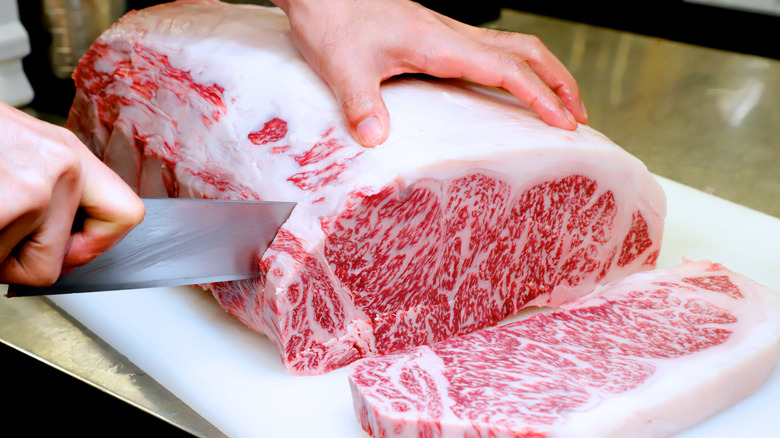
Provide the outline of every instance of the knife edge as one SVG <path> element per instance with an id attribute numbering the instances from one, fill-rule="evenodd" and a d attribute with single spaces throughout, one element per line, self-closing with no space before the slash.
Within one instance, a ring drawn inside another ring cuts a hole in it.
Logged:
<path id="1" fill-rule="evenodd" d="M 209 276 L 171 279 L 149 280 L 123 283 L 121 286 L 114 282 L 99 283 L 95 283 L 87 285 L 81 284 L 56 284 L 46 287 L 39 287 L 19 285 L 8 285 L 8 290 L 5 296 L 9 298 L 68 294 L 73 293 L 81 293 L 98 292 L 122 290 L 132 290 L 163 287 L 186 286 L 193 286 L 203 284 L 254 279 L 259 275 L 224 275 L 222 276 Z"/>
<path id="2" fill-rule="evenodd" d="M 145 198 L 146 214 L 144 220 L 113 248 L 102 254 L 93 261 L 62 276 L 51 286 L 39 287 L 20 285 L 9 285 L 6 297 L 18 297 L 187 285 L 242 280 L 259 277 L 259 260 L 295 207 L 295 202 L 248 201 L 175 198 Z"/>

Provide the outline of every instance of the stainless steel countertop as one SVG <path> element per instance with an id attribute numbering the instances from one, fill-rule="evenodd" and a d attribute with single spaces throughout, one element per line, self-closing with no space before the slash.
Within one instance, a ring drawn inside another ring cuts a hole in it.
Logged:
<path id="1" fill-rule="evenodd" d="M 644 161 L 652 172 L 776 217 L 780 217 L 780 61 L 704 48 L 527 14 L 504 9 L 500 19 L 488 25 L 539 36 L 567 66 L 578 80 L 588 109 L 591 125 Z M 20 350 L 198 436 L 216 437 L 223 435 L 197 414 L 124 357 L 44 298 L 0 299 L 0 340 Z"/>
<path id="2" fill-rule="evenodd" d="M 645 162 L 651 172 L 780 218 L 780 61 L 705 48 L 632 34 L 509 11 L 504 11 L 495 26 L 538 36 L 566 65 L 578 81 L 588 110 L 590 125 Z"/>

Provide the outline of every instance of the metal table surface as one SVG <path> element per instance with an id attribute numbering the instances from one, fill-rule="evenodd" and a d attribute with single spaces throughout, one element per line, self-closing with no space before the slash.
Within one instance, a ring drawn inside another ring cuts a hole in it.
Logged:
<path id="1" fill-rule="evenodd" d="M 776 217 L 780 214 L 780 61 L 708 49 L 503 9 L 501 19 L 487 25 L 537 35 L 563 61 L 578 80 L 588 109 L 591 125 L 644 161 L 652 172 Z M 224 436 L 220 432 L 119 353 L 45 298 L 0 299 L 0 341 L 195 435 L 210 437 Z M 7 380 L 10 371 L 1 365 Z M 34 382 L 35 376 L 22 377 Z"/>

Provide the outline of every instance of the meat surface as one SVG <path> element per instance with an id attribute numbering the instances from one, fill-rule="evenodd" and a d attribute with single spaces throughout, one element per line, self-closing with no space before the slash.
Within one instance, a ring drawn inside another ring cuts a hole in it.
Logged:
<path id="1" fill-rule="evenodd" d="M 360 147 L 349 135 L 339 107 L 325 83 L 308 67 L 291 42 L 287 19 L 278 9 L 204 1 L 183 1 L 131 13 L 105 32 L 83 57 L 75 73 L 77 92 L 67 125 L 142 196 L 294 201 L 299 203 L 266 252 L 257 258 L 263 274 L 257 280 L 207 285 L 222 306 L 255 331 L 266 334 L 279 349 L 286 367 L 295 374 L 321 374 L 361 358 L 442 340 L 492 325 L 528 305 L 555 306 L 589 293 L 596 286 L 654 266 L 660 246 L 665 214 L 665 195 L 644 164 L 586 125 L 572 132 L 549 127 L 508 93 L 461 81 L 406 77 L 385 82 L 382 93 L 391 114 L 392 131 L 386 143 L 370 150 Z"/>
<path id="2" fill-rule="evenodd" d="M 349 366 L 349 375 L 355 409 L 364 429 L 378 437 L 578 437 L 664 437 L 690 426 L 752 394 L 766 379 L 776 364 L 780 348 L 780 294 L 710 262 L 687 262 L 672 269 L 638 273 L 604 289 L 592 297 L 550 313 L 537 314 L 526 319 L 427 346 L 422 346 L 381 357 L 363 359 Z"/>

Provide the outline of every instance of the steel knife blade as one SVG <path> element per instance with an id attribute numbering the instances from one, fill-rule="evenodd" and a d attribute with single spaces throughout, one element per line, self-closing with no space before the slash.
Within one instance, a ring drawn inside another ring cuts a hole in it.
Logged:
<path id="1" fill-rule="evenodd" d="M 186 285 L 246 279 L 259 276 L 259 259 L 291 212 L 296 203 L 289 202 L 241 201 L 169 198 L 145 198 L 146 213 L 143 221 L 113 248 L 92 261 L 59 278 L 53 285 L 46 287 L 34 287 L 19 285 L 9 285 L 7 297 L 17 297 Z"/>

